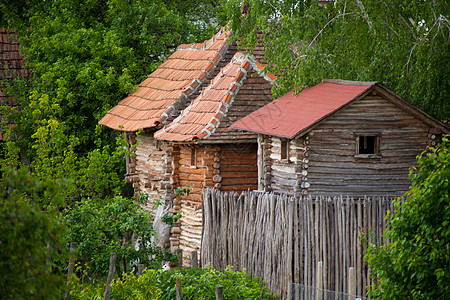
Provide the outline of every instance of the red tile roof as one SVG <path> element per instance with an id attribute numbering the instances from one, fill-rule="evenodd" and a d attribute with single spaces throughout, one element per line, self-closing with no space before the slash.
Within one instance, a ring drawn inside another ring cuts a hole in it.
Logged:
<path id="1" fill-rule="evenodd" d="M 310 127 L 347 104 L 357 99 L 369 89 L 377 83 L 373 82 L 358 82 L 334 80 L 327 82 L 322 82 L 310 88 L 306 88 L 296 96 L 292 91 L 281 97 L 234 123 L 231 128 L 287 138 L 292 138 L 300 133 L 309 129 Z"/>
<path id="2" fill-rule="evenodd" d="M 115 129 L 127 131 L 134 131 L 145 128 L 149 128 L 168 122 L 168 118 L 184 107 L 182 105 L 190 95 L 200 88 L 206 77 L 217 65 L 227 51 L 228 46 L 226 39 L 230 33 L 223 28 L 210 39 L 202 43 L 180 45 L 174 53 L 154 72 L 143 82 L 139 86 L 137 91 L 121 101 L 102 118 L 99 123 Z"/>
<path id="3" fill-rule="evenodd" d="M 25 78 L 29 76 L 29 72 L 25 65 L 22 55 L 19 50 L 20 47 L 17 35 L 12 31 L 5 28 L 0 28 L 0 105 L 8 105 L 11 107 L 15 106 L 15 101 L 6 95 L 5 91 L 10 81 L 14 78 L 19 77 L 23 77 Z M 0 126 L 6 125 L 10 127 L 14 126 L 14 120 L 5 120 L 3 114 L 0 118 Z M 0 140 L 2 140 L 6 137 L 0 134 Z"/>
<path id="4" fill-rule="evenodd" d="M 162 140 L 183 142 L 201 139 L 206 139 L 211 136 L 221 124 L 221 121 L 230 109 L 236 96 L 250 71 L 254 70 L 263 76 L 269 82 L 273 84 L 275 77 L 271 74 L 262 75 L 263 66 L 255 61 L 247 54 L 238 52 L 227 66 L 223 68 L 219 74 L 215 77 L 209 86 L 205 88 L 199 96 L 169 125 L 155 133 L 156 138 Z"/>

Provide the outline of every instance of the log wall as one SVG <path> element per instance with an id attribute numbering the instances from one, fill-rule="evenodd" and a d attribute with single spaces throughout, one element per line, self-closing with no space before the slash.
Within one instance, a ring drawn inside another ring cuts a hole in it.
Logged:
<path id="1" fill-rule="evenodd" d="M 171 230 L 170 244 L 172 250 L 178 248 L 182 249 L 185 256 L 183 260 L 187 262 L 189 259 L 188 254 L 192 251 L 199 251 L 201 242 L 202 223 L 201 214 L 201 192 L 204 187 L 213 187 L 213 160 L 221 147 L 213 147 L 201 145 L 178 145 L 174 147 L 172 183 L 174 189 L 179 188 L 191 188 L 190 195 L 177 197 L 174 201 L 174 207 L 171 212 L 175 214 L 181 211 L 182 215 L 181 219 L 177 222 Z"/>
<path id="2" fill-rule="evenodd" d="M 133 185 L 135 195 L 142 194 L 147 194 L 150 200 L 149 204 L 151 205 L 155 199 L 163 199 L 169 201 L 173 200 L 173 190 L 170 181 L 172 173 L 172 146 L 164 141 L 157 141 L 153 136 L 153 132 L 146 132 L 137 137 L 134 133 L 127 133 L 128 141 L 132 147 L 133 151 L 131 158 L 127 158 L 127 178 Z"/>
<path id="3" fill-rule="evenodd" d="M 288 153 L 286 159 L 281 159 L 281 144 L 283 140 L 277 137 L 264 137 L 266 153 L 264 154 L 269 158 L 264 161 L 266 166 L 264 170 L 269 170 L 270 174 L 266 179 L 270 188 L 269 189 L 277 192 L 292 195 L 297 195 L 306 194 L 306 191 L 309 186 L 307 174 L 308 176 L 309 158 L 308 160 L 309 153 L 308 151 L 309 137 L 307 136 L 298 139 L 290 140 L 288 143 Z"/>
<path id="4" fill-rule="evenodd" d="M 174 148 L 174 169 L 171 181 L 174 189 L 192 187 L 189 196 L 181 196 L 174 200 L 174 206 L 172 213 L 182 212 L 182 217 L 171 229 L 171 249 L 182 248 L 184 255 L 184 261 L 189 264 L 188 254 L 192 251 L 199 251 L 201 245 L 202 219 L 201 193 L 203 188 L 214 188 L 218 190 L 228 191 L 233 190 L 239 192 L 257 188 L 256 142 L 249 144 L 196 145 L 179 145 Z M 196 154 L 196 163 L 192 165 L 192 154 Z"/>
<path id="5" fill-rule="evenodd" d="M 313 195 L 340 193 L 352 195 L 400 195 L 407 191 L 410 185 L 408 177 L 409 169 L 415 165 L 417 156 L 427 148 L 430 128 L 422 122 L 381 97 L 372 95 L 359 100 L 323 121 L 316 128 L 309 132 L 309 151 L 310 152 L 308 178 L 311 185 L 307 192 Z M 378 134 L 380 138 L 380 152 L 378 156 L 367 158 L 356 156 L 356 135 L 362 133 Z"/>

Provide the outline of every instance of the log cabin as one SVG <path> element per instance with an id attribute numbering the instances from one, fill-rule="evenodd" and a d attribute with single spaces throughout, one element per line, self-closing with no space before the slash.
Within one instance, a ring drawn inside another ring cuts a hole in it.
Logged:
<path id="1" fill-rule="evenodd" d="M 189 187 L 193 188 L 190 194 L 175 200 L 174 212 L 181 210 L 183 214 L 181 221 L 172 231 L 172 246 L 191 251 L 200 249 L 202 229 L 201 190 L 206 187 L 213 188 L 218 190 L 240 192 L 257 188 L 257 135 L 249 132 L 239 132 L 228 129 L 231 124 L 273 100 L 271 91 L 275 78 L 272 74 L 263 72 L 264 67 L 251 56 L 245 53 L 237 52 L 231 60 L 192 103 L 170 124 L 155 133 L 155 138 L 169 143 L 173 146 L 173 172 L 172 181 L 175 187 Z"/>
<path id="2" fill-rule="evenodd" d="M 274 78 L 271 74 L 263 74 L 263 66 L 256 61 L 264 56 L 263 48 L 259 45 L 253 50 L 254 57 L 243 53 L 237 53 L 237 43 L 230 40 L 230 32 L 223 28 L 209 40 L 198 44 L 180 45 L 172 55 L 140 84 L 136 92 L 123 99 L 98 122 L 113 129 L 124 131 L 133 153 L 127 160 L 127 180 L 133 184 L 135 194 L 147 194 L 152 205 L 152 200 L 163 199 L 169 205 L 173 206 L 171 213 L 177 213 L 182 208 L 183 217 L 172 229 L 170 244 L 172 249 L 199 250 L 201 237 L 201 189 L 205 186 L 228 190 L 237 185 L 239 191 L 257 188 L 256 153 L 256 134 L 231 131 L 226 128 L 238 119 L 272 101 L 271 90 Z M 176 198 L 176 188 L 193 187 L 189 196 Z M 240 179 L 237 175 L 242 168 L 246 169 Z M 196 124 L 196 128 L 192 128 L 192 122 Z M 190 127 L 188 132 L 184 131 L 186 127 Z"/>
<path id="3" fill-rule="evenodd" d="M 294 195 L 349 195 L 353 196 L 372 195 L 402 195 L 410 188 L 408 176 L 410 168 L 415 166 L 417 156 L 429 146 L 435 146 L 443 134 L 448 134 L 450 129 L 447 125 L 429 116 L 377 82 L 361 82 L 338 80 L 326 80 L 314 86 L 305 89 L 296 96 L 292 91 L 260 109 L 234 123 L 230 128 L 258 133 L 258 189 L 262 191 L 267 190 Z"/>
<path id="4" fill-rule="evenodd" d="M 106 114 L 98 123 L 117 130 L 125 131 L 129 143 L 133 150 L 131 157 L 127 159 L 127 180 L 133 184 L 135 194 L 148 194 L 150 199 L 163 199 L 167 201 L 173 201 L 174 194 L 170 178 L 173 170 L 172 165 L 172 146 L 165 142 L 154 140 L 154 132 L 168 124 L 199 95 L 201 91 L 231 59 L 237 50 L 236 44 L 227 42 L 230 33 L 223 28 L 210 39 L 205 42 L 178 46 L 174 53 L 139 85 L 137 91 L 121 101 Z"/>

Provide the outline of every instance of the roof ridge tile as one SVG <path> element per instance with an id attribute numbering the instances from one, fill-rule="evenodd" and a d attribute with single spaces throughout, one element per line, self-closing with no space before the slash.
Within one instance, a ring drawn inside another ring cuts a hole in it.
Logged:
<path id="1" fill-rule="evenodd" d="M 214 36 L 202 43 L 186 45 L 180 45 L 175 52 L 140 84 L 138 90 L 125 98 L 121 101 L 127 101 L 128 97 L 136 97 L 140 98 L 134 102 L 129 102 L 127 114 L 120 106 L 120 102 L 106 114 L 114 115 L 124 113 L 124 118 L 116 118 L 104 117 L 99 123 L 116 129 L 128 131 L 133 131 L 137 128 L 147 128 L 170 122 L 172 117 L 180 113 L 180 110 L 184 109 L 189 97 L 203 88 L 210 75 L 214 72 L 221 61 L 225 58 L 230 46 L 227 38 L 232 33 L 223 26 Z M 139 103 L 144 100 L 156 103 L 154 105 L 150 104 L 145 106 L 148 112 L 148 119 L 144 118 L 137 123 L 127 119 L 142 110 L 143 106 Z M 130 125 L 121 127 L 124 123 L 123 119 L 128 120 Z M 167 100 L 165 104 L 159 103 L 162 98 Z"/>
<path id="2" fill-rule="evenodd" d="M 249 71 L 252 67 L 251 59 L 247 53 L 238 52 L 233 57 L 229 63 L 223 68 L 219 72 L 211 82 L 200 94 L 173 122 L 154 134 L 157 139 L 162 139 L 184 141 L 202 139 L 208 138 L 219 126 L 223 117 L 227 114 L 240 88 L 247 77 Z M 191 112 L 200 113 L 195 109 L 204 101 L 213 101 L 219 104 L 215 112 L 212 112 L 208 122 L 197 132 L 190 130 L 195 123 L 195 119 L 187 117 Z M 214 88 L 217 91 L 223 90 L 221 94 L 217 100 L 207 100 L 205 99 Z M 231 77 L 233 80 L 223 89 L 223 87 L 217 88 L 223 81 Z M 183 134 L 183 125 L 185 128 Z M 238 67 L 236 70 L 236 64 Z M 232 74 L 229 73 L 231 70 Z"/>

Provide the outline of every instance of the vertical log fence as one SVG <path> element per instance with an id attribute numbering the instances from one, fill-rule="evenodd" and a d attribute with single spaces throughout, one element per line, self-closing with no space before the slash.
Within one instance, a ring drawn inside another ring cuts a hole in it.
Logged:
<path id="1" fill-rule="evenodd" d="M 349 277 L 354 278 L 356 295 L 366 295 L 366 288 L 371 282 L 370 272 L 363 258 L 369 241 L 378 245 L 389 242 L 382 236 L 386 226 L 385 216 L 388 210 L 394 211 L 393 198 L 383 197 L 366 197 L 358 199 L 340 196 L 332 197 L 295 197 L 270 193 L 258 194 L 251 192 L 245 192 L 240 195 L 204 189 L 202 194 L 203 210 L 203 229 L 201 255 L 201 266 L 209 264 L 217 268 L 224 268 L 229 264 L 240 270 L 245 269 L 253 275 L 261 277 L 266 283 L 270 291 L 278 294 L 283 299 L 289 299 L 294 292 L 291 283 L 300 283 L 307 286 L 323 285 L 323 289 L 340 292 L 348 292 Z M 318 271 L 318 262 L 321 262 L 321 272 Z M 348 269 L 352 267 L 352 274 L 348 274 Z"/>

